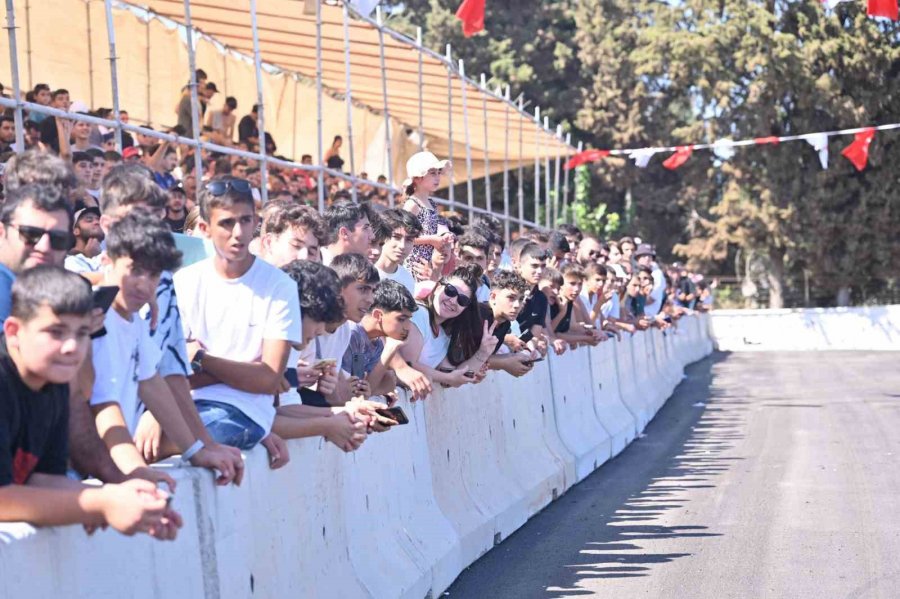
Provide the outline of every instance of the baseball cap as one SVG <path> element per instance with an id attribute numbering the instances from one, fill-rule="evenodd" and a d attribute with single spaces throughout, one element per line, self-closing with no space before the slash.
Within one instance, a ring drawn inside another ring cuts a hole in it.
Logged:
<path id="1" fill-rule="evenodd" d="M 650 244 L 640 244 L 634 253 L 634 257 L 637 258 L 641 256 L 645 255 L 656 256 L 655 252 L 653 248 Z"/>
<path id="2" fill-rule="evenodd" d="M 407 177 L 403 184 L 404 188 L 412 183 L 412 179 L 416 177 L 423 177 L 432 169 L 439 169 L 442 171 L 453 167 L 449 160 L 439 160 L 432 152 L 419 152 L 410 157 L 406 163 Z"/>
<path id="3" fill-rule="evenodd" d="M 123 149 L 123 159 L 128 159 L 136 157 L 141 157 L 142 155 L 140 148 L 134 146 Z"/>
<path id="4" fill-rule="evenodd" d="M 86 215 L 91 214 L 96 215 L 98 218 L 101 214 L 100 209 L 96 207 L 92 206 L 83 208 L 75 212 L 73 221 L 76 225 L 82 217 Z"/>

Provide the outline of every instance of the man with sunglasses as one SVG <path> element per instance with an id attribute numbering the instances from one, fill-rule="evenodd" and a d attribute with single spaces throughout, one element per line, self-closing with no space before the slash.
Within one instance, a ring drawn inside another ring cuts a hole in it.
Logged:
<path id="1" fill-rule="evenodd" d="M 603 253 L 601 244 L 595 237 L 585 236 L 579 244 L 576 256 L 576 260 L 584 269 L 590 262 L 599 263 Z"/>
<path id="2" fill-rule="evenodd" d="M 6 320 L 10 312 L 12 284 L 19 273 L 39 265 L 49 265 L 62 266 L 68 251 L 74 246 L 74 236 L 71 231 L 71 212 L 67 201 L 57 186 L 25 185 L 9 192 L 5 201 L 0 208 L 0 321 Z"/>

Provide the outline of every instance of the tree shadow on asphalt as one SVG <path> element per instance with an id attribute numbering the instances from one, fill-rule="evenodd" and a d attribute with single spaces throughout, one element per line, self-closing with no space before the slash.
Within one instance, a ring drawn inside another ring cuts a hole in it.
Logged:
<path id="1" fill-rule="evenodd" d="M 659 523 L 669 510 L 684 508 L 689 499 L 682 494 L 685 490 L 715 488 L 716 478 L 740 458 L 723 456 L 741 437 L 744 407 L 742 399 L 717 394 L 713 381 L 715 367 L 727 360 L 728 354 L 719 352 L 687 368 L 685 379 L 643 433 L 631 446 L 568 492 L 462 574 L 449 590 L 450 597 L 475 597 L 557 598 L 596 594 L 580 585 L 585 580 L 650 576 L 654 566 L 692 555 L 688 553 L 654 553 L 653 541 L 667 539 L 721 536 L 705 526 L 666 526 Z"/>

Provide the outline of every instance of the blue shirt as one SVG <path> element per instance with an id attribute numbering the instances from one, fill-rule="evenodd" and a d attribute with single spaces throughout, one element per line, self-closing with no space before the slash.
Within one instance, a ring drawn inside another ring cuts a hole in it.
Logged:
<path id="1" fill-rule="evenodd" d="M 11 309 L 11 290 L 13 283 L 16 279 L 16 275 L 4 265 L 0 263 L 0 325 L 9 316 Z"/>

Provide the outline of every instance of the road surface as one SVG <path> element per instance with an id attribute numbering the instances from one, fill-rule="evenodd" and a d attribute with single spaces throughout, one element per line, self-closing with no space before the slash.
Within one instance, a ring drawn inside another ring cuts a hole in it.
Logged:
<path id="1" fill-rule="evenodd" d="M 638 440 L 463 573 L 448 591 L 452 599 L 598 597 L 625 598 L 900 598 L 900 354 L 883 352 L 717 354 L 687 369 L 685 381 Z"/>

